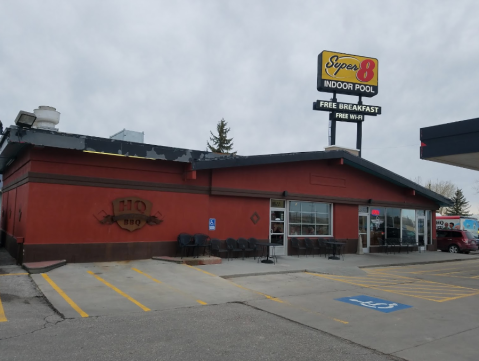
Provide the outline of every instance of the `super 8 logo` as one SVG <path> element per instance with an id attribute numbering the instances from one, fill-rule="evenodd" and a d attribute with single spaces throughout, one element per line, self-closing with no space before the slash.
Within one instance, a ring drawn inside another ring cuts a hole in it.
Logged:
<path id="1" fill-rule="evenodd" d="M 329 58 L 329 61 L 325 64 L 326 72 L 328 75 L 334 78 L 341 78 L 341 75 L 346 78 L 348 74 L 344 75 L 345 72 L 354 72 L 357 80 L 361 82 L 370 82 L 374 77 L 374 70 L 376 66 L 375 62 L 371 59 L 365 59 L 360 62 L 356 59 L 351 57 L 341 58 L 337 55 L 334 55 Z M 359 67 L 355 64 L 351 64 L 351 59 L 359 63 Z M 340 60 L 350 60 L 347 62 L 343 62 Z M 337 74 L 341 71 L 344 71 L 340 74 Z"/>
<path id="2" fill-rule="evenodd" d="M 324 51 L 318 55 L 318 91 L 333 92 L 354 95 L 361 95 L 369 97 L 377 95 L 378 89 L 378 60 L 374 58 L 341 53 L 329 51 Z"/>

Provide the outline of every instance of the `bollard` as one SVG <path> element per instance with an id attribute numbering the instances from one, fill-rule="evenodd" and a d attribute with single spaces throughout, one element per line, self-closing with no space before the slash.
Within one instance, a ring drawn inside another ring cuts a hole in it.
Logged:
<path id="1" fill-rule="evenodd" d="M 362 237 L 360 234 L 358 238 L 357 253 L 358 255 L 362 255 L 363 253 Z"/>

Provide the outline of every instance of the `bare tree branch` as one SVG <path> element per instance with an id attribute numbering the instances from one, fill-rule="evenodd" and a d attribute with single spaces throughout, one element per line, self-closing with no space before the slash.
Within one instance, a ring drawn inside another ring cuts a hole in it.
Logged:
<path id="1" fill-rule="evenodd" d="M 430 179 L 426 181 L 422 181 L 421 177 L 417 176 L 413 181 L 432 191 L 450 199 L 453 197 L 456 191 L 457 187 L 456 185 L 449 181 L 437 180 L 434 182 Z M 446 207 L 441 207 L 438 211 L 441 215 L 445 215 L 446 211 Z M 477 190 L 479 194 L 479 182 Z"/>

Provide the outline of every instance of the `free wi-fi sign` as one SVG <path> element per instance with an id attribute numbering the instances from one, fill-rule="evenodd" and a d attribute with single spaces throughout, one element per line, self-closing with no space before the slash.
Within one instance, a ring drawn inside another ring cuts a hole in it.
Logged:
<path id="1" fill-rule="evenodd" d="M 329 51 L 324 51 L 318 55 L 318 67 L 317 90 L 321 92 L 326 92 L 351 95 L 360 95 L 366 97 L 372 97 L 378 94 L 378 60 L 374 58 L 360 56 Z"/>

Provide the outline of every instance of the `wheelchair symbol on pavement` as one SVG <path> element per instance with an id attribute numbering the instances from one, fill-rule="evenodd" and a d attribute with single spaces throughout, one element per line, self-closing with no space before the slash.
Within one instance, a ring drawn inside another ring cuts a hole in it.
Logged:
<path id="1" fill-rule="evenodd" d="M 392 304 L 384 303 L 380 303 L 382 302 L 377 303 L 373 303 L 373 301 L 362 301 L 355 299 L 350 299 L 350 301 L 359 303 L 363 306 L 366 307 L 382 309 L 389 309 L 393 308 L 399 304 L 395 303 L 390 303 Z"/>
<path id="2" fill-rule="evenodd" d="M 379 311 L 384 313 L 388 313 L 405 309 L 413 307 L 408 305 L 381 299 L 365 295 L 360 295 L 356 296 L 339 298 L 335 300 L 367 308 L 373 310 Z"/>

